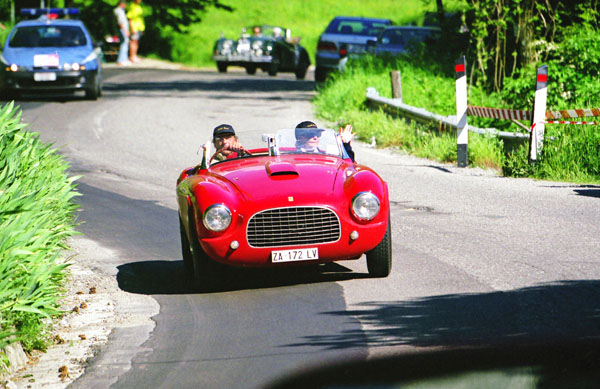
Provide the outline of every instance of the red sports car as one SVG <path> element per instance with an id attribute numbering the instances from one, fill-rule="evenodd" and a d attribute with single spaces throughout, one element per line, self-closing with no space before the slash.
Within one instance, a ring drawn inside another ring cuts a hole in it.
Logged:
<path id="1" fill-rule="evenodd" d="M 369 275 L 376 277 L 386 277 L 391 272 L 391 226 L 389 220 L 389 201 L 387 184 L 370 168 L 353 162 L 346 153 L 339 135 L 331 129 L 290 129 L 280 131 L 274 135 L 262 135 L 267 147 L 252 150 L 237 158 L 214 162 L 207 142 L 202 165 L 184 170 L 177 181 L 177 190 L 183 259 L 186 270 L 201 285 L 208 282 L 217 282 L 222 269 L 228 266 L 243 267 L 271 267 L 322 263 L 360 258 L 365 252 Z M 318 131 L 318 146 L 311 149 L 298 146 L 299 131 Z"/>

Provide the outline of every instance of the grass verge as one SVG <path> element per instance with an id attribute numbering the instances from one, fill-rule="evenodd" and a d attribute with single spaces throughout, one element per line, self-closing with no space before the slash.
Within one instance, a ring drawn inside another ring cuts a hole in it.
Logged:
<path id="1" fill-rule="evenodd" d="M 40 141 L 38 134 L 26 131 L 26 124 L 21 123 L 21 112 L 11 103 L 0 107 L 0 350 L 13 341 L 20 341 L 26 351 L 37 349 L 44 350 L 47 344 L 48 319 L 61 314 L 59 307 L 68 264 L 61 254 L 66 247 L 66 239 L 74 234 L 74 213 L 76 206 L 72 200 L 77 195 L 74 182 L 78 177 L 67 177 L 68 163 L 50 146 Z"/>

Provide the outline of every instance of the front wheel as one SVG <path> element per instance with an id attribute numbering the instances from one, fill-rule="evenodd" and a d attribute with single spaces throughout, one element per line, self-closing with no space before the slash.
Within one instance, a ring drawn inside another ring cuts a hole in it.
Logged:
<path id="1" fill-rule="evenodd" d="M 278 64 L 277 62 L 273 62 L 269 64 L 267 71 L 269 76 L 276 76 L 278 71 Z"/>
<path id="2" fill-rule="evenodd" d="M 246 73 L 250 75 L 252 75 L 256 74 L 257 68 L 257 67 L 253 65 L 249 65 L 247 66 L 246 67 Z"/>
<path id="3" fill-rule="evenodd" d="M 198 240 L 193 215 L 190 215 L 189 222 L 190 240 L 189 238 L 191 252 L 192 256 L 193 276 L 196 286 L 205 290 L 211 290 L 223 280 L 219 279 L 223 276 L 223 271 L 222 266 L 211 259 L 202 248 Z M 189 214 L 193 214 L 191 210 Z"/>
<path id="4" fill-rule="evenodd" d="M 182 220 L 180 215 L 179 217 L 180 227 L 180 233 L 182 254 L 186 276 L 189 278 L 193 278 L 193 258 L 189 240 Z"/>
<path id="5" fill-rule="evenodd" d="M 392 263 L 392 254 L 391 231 L 391 224 L 388 217 L 388 224 L 385 235 L 379 244 L 373 249 L 366 253 L 367 261 L 367 266 L 369 274 L 373 277 L 381 278 L 386 277 L 390 274 Z"/>
<path id="6" fill-rule="evenodd" d="M 228 67 L 226 63 L 222 62 L 217 62 L 217 68 L 220 73 L 226 73 L 227 71 L 227 67 Z"/>
<path id="7" fill-rule="evenodd" d="M 305 78 L 308 68 L 309 65 L 304 63 L 300 64 L 298 69 L 296 69 L 295 73 L 297 81 L 298 80 L 302 80 Z"/>

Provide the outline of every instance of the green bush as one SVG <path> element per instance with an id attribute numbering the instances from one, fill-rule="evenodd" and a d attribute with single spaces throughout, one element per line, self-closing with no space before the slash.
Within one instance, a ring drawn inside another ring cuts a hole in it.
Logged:
<path id="1" fill-rule="evenodd" d="M 72 200 L 77 194 L 74 188 L 75 177 L 68 177 L 66 172 L 68 165 L 60 155 L 48 145 L 41 142 L 38 135 L 25 130 L 25 124 L 20 123 L 21 115 L 11 102 L 0 108 L 0 347 L 6 345 L 11 340 L 21 340 L 26 347 L 39 347 L 39 339 L 43 338 L 43 319 L 60 314 L 59 305 L 67 264 L 60 254 L 66 247 L 66 239 L 74 234 L 74 211 L 76 207 Z"/>

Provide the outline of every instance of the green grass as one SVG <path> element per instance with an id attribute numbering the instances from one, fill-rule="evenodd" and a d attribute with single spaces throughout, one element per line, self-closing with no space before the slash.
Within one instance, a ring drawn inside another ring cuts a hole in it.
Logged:
<path id="1" fill-rule="evenodd" d="M 21 123 L 20 111 L 11 103 L 0 107 L 0 348 L 15 340 L 21 341 L 27 351 L 33 348 L 45 348 L 45 319 L 61 314 L 59 307 L 68 264 L 61 254 L 66 247 L 66 239 L 74 234 L 73 213 L 76 207 L 72 201 L 76 193 L 74 189 L 75 177 L 68 177 L 66 171 L 68 165 L 51 146 L 40 142 L 38 134 L 27 132 L 25 124 Z"/>
<path id="2" fill-rule="evenodd" d="M 266 0 L 250 2 L 242 0 L 225 0 L 224 3 L 233 7 L 235 12 L 213 9 L 208 10 L 201 23 L 191 27 L 188 34 L 180 36 L 172 42 L 172 60 L 196 66 L 214 66 L 214 62 L 210 59 L 214 43 L 222 33 L 231 38 L 238 38 L 243 27 L 259 24 L 279 25 L 291 29 L 292 36 L 302 37 L 300 44 L 306 48 L 313 64 L 318 38 L 334 16 L 359 16 L 389 18 L 397 24 L 406 24 L 411 23 L 422 24 L 426 11 L 435 11 L 435 1 L 405 0 L 401 2 L 390 0 L 371 2 L 356 0 L 341 1 L 321 0 L 292 1 Z M 445 2 L 446 7 L 458 2 Z"/>

